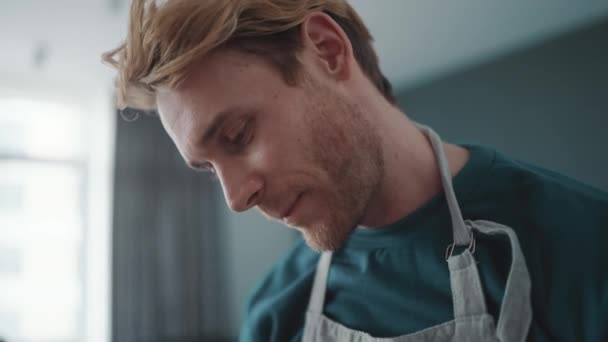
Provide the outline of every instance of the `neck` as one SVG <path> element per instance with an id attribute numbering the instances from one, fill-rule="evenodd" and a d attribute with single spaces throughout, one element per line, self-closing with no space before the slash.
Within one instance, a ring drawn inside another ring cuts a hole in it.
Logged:
<path id="1" fill-rule="evenodd" d="M 381 134 L 384 163 L 384 176 L 379 187 L 372 197 L 365 216 L 360 225 L 366 227 L 380 227 L 394 222 L 410 214 L 422 206 L 443 189 L 441 182 L 438 165 L 434 152 L 426 135 L 419 130 L 410 119 L 396 107 L 386 105 L 374 118 L 378 124 L 377 129 Z M 468 150 L 448 143 L 443 143 L 444 150 L 453 176 L 466 164 L 469 156 Z"/>

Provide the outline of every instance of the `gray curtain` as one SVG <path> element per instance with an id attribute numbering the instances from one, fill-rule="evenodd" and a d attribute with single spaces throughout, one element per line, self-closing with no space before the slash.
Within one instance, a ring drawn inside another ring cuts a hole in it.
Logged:
<path id="1" fill-rule="evenodd" d="M 114 200 L 112 275 L 112 341 L 128 342 L 141 341 L 212 341 L 225 340 L 221 330 L 222 320 L 226 318 L 225 305 L 226 301 L 223 282 L 225 278 L 220 266 L 220 251 L 221 239 L 215 200 L 217 189 L 206 176 L 194 172 L 188 169 L 162 127 L 157 116 L 142 115 L 136 121 L 128 122 L 119 116 L 117 122 Z"/>

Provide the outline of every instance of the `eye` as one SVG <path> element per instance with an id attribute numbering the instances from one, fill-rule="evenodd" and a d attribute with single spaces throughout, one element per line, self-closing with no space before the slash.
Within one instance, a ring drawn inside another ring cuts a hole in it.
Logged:
<path id="1" fill-rule="evenodd" d="M 233 151 L 239 151 L 247 145 L 251 141 L 252 135 L 252 120 L 248 119 L 242 119 L 237 123 L 230 129 L 228 131 L 226 135 L 226 143 L 228 148 Z"/>

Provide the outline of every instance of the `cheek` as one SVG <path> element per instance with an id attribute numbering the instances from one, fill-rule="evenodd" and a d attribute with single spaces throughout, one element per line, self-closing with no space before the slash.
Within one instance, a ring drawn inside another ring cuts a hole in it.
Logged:
<path id="1" fill-rule="evenodd" d="M 329 180 L 324 167 L 319 161 L 318 153 L 312 148 L 316 143 L 314 126 L 313 128 L 306 118 L 310 117 L 310 113 L 306 113 L 303 106 L 287 105 L 289 106 L 278 106 L 269 111 L 261 112 L 266 114 L 258 118 L 255 135 L 248 158 L 270 183 L 284 183 L 281 187 L 289 185 L 306 187 L 310 186 L 319 187 L 328 187 Z"/>
<path id="2" fill-rule="evenodd" d="M 266 173 L 272 170 L 274 162 L 276 162 L 272 156 L 277 153 L 273 149 L 272 145 L 260 141 L 256 141 L 251 147 L 250 153 L 248 155 L 248 164 L 252 165 L 254 169 L 260 171 L 258 172 Z"/>
<path id="3" fill-rule="evenodd" d="M 270 116 L 259 120 L 258 126 L 254 140 L 250 147 L 251 161 L 263 169 L 274 173 L 296 165 L 303 155 L 302 150 L 303 140 L 298 134 L 301 130 L 292 122 L 290 126 L 289 118 L 281 117 L 277 115 L 277 119 Z"/>
<path id="4" fill-rule="evenodd" d="M 301 138 L 281 132 L 258 139 L 251 147 L 251 150 L 248 156 L 248 161 L 265 180 L 273 191 L 286 191 L 295 190 L 303 188 L 324 188 L 328 186 L 327 181 L 327 176 L 322 169 L 310 154 L 303 138 Z"/>
<path id="5" fill-rule="evenodd" d="M 276 134 L 272 134 L 262 131 L 258 131 L 251 144 L 247 153 L 243 156 L 243 162 L 249 170 L 243 169 L 244 172 L 252 172 L 252 175 L 263 178 L 266 184 L 276 183 L 276 181 L 283 178 L 285 174 L 289 173 L 287 168 L 291 163 L 288 157 L 289 155 L 287 152 L 289 148 L 288 144 L 283 141 L 281 136 Z"/>

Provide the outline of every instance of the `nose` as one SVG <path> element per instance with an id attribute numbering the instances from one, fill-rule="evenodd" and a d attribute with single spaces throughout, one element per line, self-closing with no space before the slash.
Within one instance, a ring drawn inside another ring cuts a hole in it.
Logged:
<path id="1" fill-rule="evenodd" d="M 252 174 L 247 174 L 241 170 L 236 169 L 231 172 L 223 172 L 220 176 L 220 180 L 224 194 L 225 199 L 228 206 L 233 212 L 243 212 L 257 205 L 260 201 L 263 188 L 263 182 L 261 178 Z"/>

